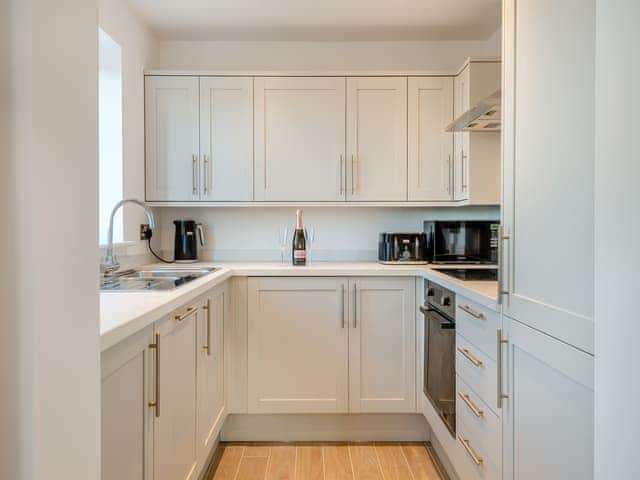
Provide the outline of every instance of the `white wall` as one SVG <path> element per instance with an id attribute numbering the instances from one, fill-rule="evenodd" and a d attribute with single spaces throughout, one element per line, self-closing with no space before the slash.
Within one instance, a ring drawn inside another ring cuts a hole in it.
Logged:
<path id="1" fill-rule="evenodd" d="M 493 56 L 500 55 L 500 34 L 496 33 L 488 41 L 454 41 L 440 42 L 418 41 L 388 42 L 294 42 L 216 41 L 206 42 L 166 41 L 160 42 L 156 67 L 163 69 L 273 70 L 284 69 L 293 70 L 314 69 L 359 71 L 366 70 L 453 70 L 460 66 L 468 56 Z"/>
<path id="2" fill-rule="evenodd" d="M 123 116 L 124 196 L 144 199 L 144 84 L 143 72 L 146 68 L 154 64 L 157 53 L 156 40 L 148 28 L 136 17 L 127 0 L 99 0 L 99 23 L 101 28 L 122 47 Z M 138 240 L 139 224 L 146 223 L 143 211 L 134 206 L 126 206 L 125 211 L 125 240 Z"/>
<path id="3" fill-rule="evenodd" d="M 595 480 L 630 480 L 640 478 L 640 457 L 637 451 L 637 442 L 640 437 L 640 412 L 637 405 L 640 394 L 640 325 L 638 309 L 640 294 L 640 191 L 637 186 L 640 175 L 640 158 L 636 145 L 640 104 L 640 60 L 637 49 L 640 44 L 640 3 L 636 0 L 596 0 L 596 140 L 595 179 L 595 449 Z"/>
<path id="4" fill-rule="evenodd" d="M 2 160 L 0 179 L 0 223 L 1 307 L 0 341 L 0 478 L 13 480 L 32 479 L 99 479 L 100 372 L 97 240 L 97 4 L 96 0 L 68 0 L 62 3 L 43 0 L 6 0 L 0 4 L 0 44 L 2 48 L 0 128 Z"/>
<path id="5" fill-rule="evenodd" d="M 424 220 L 447 219 L 499 219 L 499 209 L 494 207 L 430 208 L 315 207 L 303 209 L 304 226 L 315 228 L 316 240 L 311 253 L 311 260 L 328 261 L 376 261 L 378 233 L 385 231 L 422 231 Z M 228 207 L 224 208 L 163 208 L 161 216 L 161 247 L 167 256 L 172 256 L 174 233 L 173 220 L 182 218 L 200 221 L 205 225 L 206 245 L 202 258 L 220 261 L 274 261 L 280 259 L 278 230 L 281 225 L 288 225 L 291 229 L 295 227 L 295 209 L 283 207 L 276 208 L 266 207 L 251 208 L 245 207 Z"/>

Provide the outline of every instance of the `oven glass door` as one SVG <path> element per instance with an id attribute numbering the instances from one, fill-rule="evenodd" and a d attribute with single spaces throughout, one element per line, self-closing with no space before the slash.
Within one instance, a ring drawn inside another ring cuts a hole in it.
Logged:
<path id="1" fill-rule="evenodd" d="M 424 384 L 424 392 L 427 396 L 449 430 L 454 437 L 456 429 L 455 406 L 455 323 L 431 308 L 425 315 Z"/>

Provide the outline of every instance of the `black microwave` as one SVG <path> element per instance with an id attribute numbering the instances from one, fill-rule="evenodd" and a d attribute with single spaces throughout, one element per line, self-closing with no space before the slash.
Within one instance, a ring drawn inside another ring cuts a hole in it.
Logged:
<path id="1" fill-rule="evenodd" d="M 424 228 L 427 244 L 427 258 L 430 262 L 438 264 L 480 264 L 497 265 L 498 261 L 499 221 L 425 221 Z"/>

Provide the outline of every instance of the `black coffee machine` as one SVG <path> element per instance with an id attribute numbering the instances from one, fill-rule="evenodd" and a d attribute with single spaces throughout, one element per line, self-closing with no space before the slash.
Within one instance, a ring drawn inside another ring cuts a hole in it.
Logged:
<path id="1" fill-rule="evenodd" d="M 189 263 L 198 261 L 198 242 L 204 247 L 204 240 L 202 224 L 198 223 L 193 220 L 174 220 L 175 230 L 174 255 L 175 262 Z"/>

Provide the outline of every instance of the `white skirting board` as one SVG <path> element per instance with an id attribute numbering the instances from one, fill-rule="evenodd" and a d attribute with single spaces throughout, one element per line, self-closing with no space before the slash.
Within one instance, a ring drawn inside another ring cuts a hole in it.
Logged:
<path id="1" fill-rule="evenodd" d="M 431 431 L 424 417 L 419 414 L 231 414 L 227 418 L 221 432 L 221 440 L 226 442 L 243 441 L 276 441 L 280 442 L 299 441 L 401 441 L 424 442 L 431 440 Z"/>

